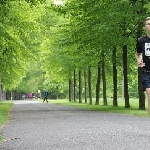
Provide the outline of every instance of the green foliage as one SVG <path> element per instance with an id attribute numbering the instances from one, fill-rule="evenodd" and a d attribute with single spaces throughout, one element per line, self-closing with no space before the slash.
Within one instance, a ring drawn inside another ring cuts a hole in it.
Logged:
<path id="1" fill-rule="evenodd" d="M 43 3 L 47 0 L 24 0 L 27 2 L 33 4 L 31 5 L 36 5 L 40 3 Z"/>
<path id="2" fill-rule="evenodd" d="M 37 53 L 38 55 L 38 46 L 42 37 L 43 36 L 39 36 L 40 34 L 40 26 L 38 22 L 37 21 L 41 16 L 41 11 L 44 9 L 42 5 L 34 6 L 30 7 L 30 6 L 31 5 L 24 1 L 20 1 L 19 3 L 15 1 L 11 1 L 7 3 L 6 7 L 7 13 L 4 18 L 4 15 L 4 13 L 2 9 L 1 15 L 3 16 L 1 19 L 2 25 L 1 23 L 0 29 L 1 27 L 0 33 L 1 31 L 0 42 L 1 47 L 0 58 L 0 69 L 1 67 L 0 79 L 2 83 L 5 90 L 10 90 L 18 85 L 19 83 L 25 75 L 26 73 L 26 69 L 36 58 Z"/>
<path id="3" fill-rule="evenodd" d="M 9 1 L 0 1 L 0 2 L 0 36 L 0 66 L 1 70 L 0 75 L 0 80 L 2 83 L 5 90 L 17 89 L 19 91 L 36 91 L 44 88 L 55 91 L 63 92 L 67 90 L 68 80 L 73 78 L 73 71 L 75 68 L 77 73 L 79 69 L 81 69 L 86 71 L 88 66 L 92 66 L 92 89 L 94 94 L 97 75 L 97 67 L 98 63 L 102 58 L 102 51 L 104 51 L 107 86 L 109 91 L 107 96 L 112 96 L 112 50 L 114 46 L 117 48 L 117 54 L 118 88 L 119 96 L 121 96 L 122 88 L 122 46 L 126 44 L 128 47 L 128 66 L 129 88 L 132 94 L 137 91 L 137 72 L 135 60 L 133 59 L 134 53 L 137 28 L 137 24 L 146 17 L 144 11 L 149 12 L 149 3 L 145 2 L 144 6 L 145 10 L 143 10 L 143 3 L 139 1 L 122 0 L 118 1 L 104 0 L 91 0 L 93 1 L 85 0 L 82 1 L 78 0 L 69 0 L 65 1 L 64 5 L 52 5 L 53 1 L 35 0 Z M 79 78 L 77 74 L 75 78 Z"/>
<path id="4" fill-rule="evenodd" d="M 107 83 L 110 91 L 112 87 L 112 60 L 111 62 L 112 54 L 112 49 L 114 45 L 117 45 L 117 61 L 118 77 L 119 81 L 118 86 L 121 94 L 122 84 L 122 46 L 127 43 L 131 50 L 128 52 L 129 58 L 129 64 L 132 60 L 132 67 L 129 66 L 129 71 L 136 73 L 135 69 L 136 65 L 132 58 L 134 54 L 134 48 L 135 34 L 138 14 L 135 18 L 135 11 L 129 1 L 118 1 L 115 3 L 111 1 L 73 1 L 67 1 L 64 6 L 60 7 L 57 6 L 52 8 L 51 5 L 47 5 L 46 9 L 46 13 L 43 14 L 41 22 L 43 22 L 46 38 L 41 45 L 42 50 L 40 54 L 42 59 L 41 59 L 43 71 L 46 72 L 45 80 L 45 84 L 47 88 L 57 87 L 57 83 L 61 87 L 63 82 L 64 83 L 68 82 L 68 79 L 73 77 L 73 70 L 81 68 L 86 70 L 87 66 L 92 66 L 93 68 L 92 76 L 96 79 L 97 63 L 102 59 L 101 51 L 104 50 L 105 54 L 106 65 Z M 136 87 L 136 80 L 135 76 L 130 73 L 129 76 L 130 80 L 130 87 Z M 94 91 L 94 86 L 96 80 L 92 81 Z M 135 4 L 139 7 L 140 2 Z M 57 10 L 56 14 L 53 10 Z M 59 15 L 62 13 L 60 17 Z"/>
<path id="5" fill-rule="evenodd" d="M 44 89 L 44 84 L 43 86 L 44 78 L 44 73 L 40 67 L 41 67 L 39 61 L 35 62 L 34 64 L 30 65 L 26 71 L 26 75 L 22 80 L 17 86 L 14 90 L 21 92 L 25 92 L 28 93 L 32 92 L 37 93 L 37 92 L 39 89 L 42 90 Z"/>

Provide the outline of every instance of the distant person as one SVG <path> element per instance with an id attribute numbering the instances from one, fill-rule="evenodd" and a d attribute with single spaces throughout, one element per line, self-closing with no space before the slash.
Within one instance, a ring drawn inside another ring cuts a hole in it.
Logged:
<path id="1" fill-rule="evenodd" d="M 43 102 L 46 100 L 48 104 L 47 96 L 48 98 L 48 92 L 46 91 L 44 91 L 44 98 Z"/>
<path id="2" fill-rule="evenodd" d="M 38 90 L 38 100 L 40 100 L 41 96 L 41 92 L 42 91 Z"/>
<path id="3" fill-rule="evenodd" d="M 24 99 L 25 101 L 25 97 L 26 97 L 24 93 L 22 96 L 23 101 Z"/>
<path id="4" fill-rule="evenodd" d="M 35 99 L 35 95 L 32 91 L 32 98 Z"/>
<path id="5" fill-rule="evenodd" d="M 33 95 L 32 97 L 32 93 L 33 92 L 29 93 L 29 98 L 32 99 Z"/>

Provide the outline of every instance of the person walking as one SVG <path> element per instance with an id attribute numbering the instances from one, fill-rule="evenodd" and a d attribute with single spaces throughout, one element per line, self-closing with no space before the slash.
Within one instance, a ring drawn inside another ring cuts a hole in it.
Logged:
<path id="1" fill-rule="evenodd" d="M 38 90 L 38 100 L 40 100 L 41 96 L 41 92 L 42 91 Z"/>
<path id="2" fill-rule="evenodd" d="M 46 91 L 44 91 L 44 98 L 43 102 L 46 100 L 48 104 L 47 96 L 48 98 L 48 92 Z"/>
<path id="3" fill-rule="evenodd" d="M 32 99 L 33 97 L 32 91 L 30 94 L 29 92 L 29 99 Z"/>
<path id="4" fill-rule="evenodd" d="M 141 80 L 143 88 L 143 91 L 146 91 L 146 93 L 148 100 L 148 114 L 150 118 L 150 17 L 147 17 L 145 20 L 144 24 L 145 26 L 146 35 L 139 38 L 138 39 L 136 43 L 136 50 L 135 59 L 136 57 L 138 67 L 142 67 L 142 78 Z"/>

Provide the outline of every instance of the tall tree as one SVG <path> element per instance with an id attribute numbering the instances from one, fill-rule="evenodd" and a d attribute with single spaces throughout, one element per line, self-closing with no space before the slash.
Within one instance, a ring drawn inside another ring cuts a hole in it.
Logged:
<path id="1" fill-rule="evenodd" d="M 82 72 L 80 68 L 79 71 L 79 103 L 82 103 Z"/>
<path id="2" fill-rule="evenodd" d="M 91 85 L 92 87 L 91 78 L 91 66 L 89 66 L 88 69 L 88 82 L 89 96 L 89 102 L 91 106 L 92 104 L 92 89 Z"/>
<path id="3" fill-rule="evenodd" d="M 85 92 L 84 90 L 85 94 L 85 103 L 87 103 L 87 74 L 85 70 L 84 73 L 84 86 Z"/>
<path id="4" fill-rule="evenodd" d="M 76 101 L 76 69 L 74 69 L 74 101 Z"/>
<path id="5" fill-rule="evenodd" d="M 106 105 L 107 105 L 107 95 L 106 92 L 107 94 L 106 87 L 106 81 L 105 68 L 105 55 L 103 50 L 102 52 L 102 74 L 103 88 L 103 104 Z"/>
<path id="6" fill-rule="evenodd" d="M 98 73 L 97 77 L 96 88 L 96 103 L 94 104 L 99 105 L 99 99 L 100 95 L 99 97 L 100 93 L 99 95 L 100 91 L 100 83 L 101 71 L 101 67 L 100 66 L 101 62 L 98 63 L 98 68 L 97 73 L 98 71 L 97 75 Z"/>
<path id="7" fill-rule="evenodd" d="M 113 52 L 112 56 L 113 70 L 113 104 L 114 106 L 118 106 L 117 95 L 117 73 L 116 60 L 116 47 L 113 47 L 113 51 L 112 54 Z"/>
<path id="8" fill-rule="evenodd" d="M 130 108 L 129 99 L 128 84 L 128 78 L 127 74 L 128 76 L 127 67 L 127 45 L 124 45 L 123 48 L 123 70 L 124 82 L 123 80 L 124 84 L 123 83 L 124 87 L 124 92 L 125 104 L 125 108 Z"/>

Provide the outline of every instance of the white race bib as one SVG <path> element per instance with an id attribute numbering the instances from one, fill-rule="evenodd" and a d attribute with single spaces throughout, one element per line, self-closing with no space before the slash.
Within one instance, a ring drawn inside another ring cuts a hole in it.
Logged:
<path id="1" fill-rule="evenodd" d="M 150 43 L 145 43 L 145 54 L 146 56 L 150 56 Z"/>

